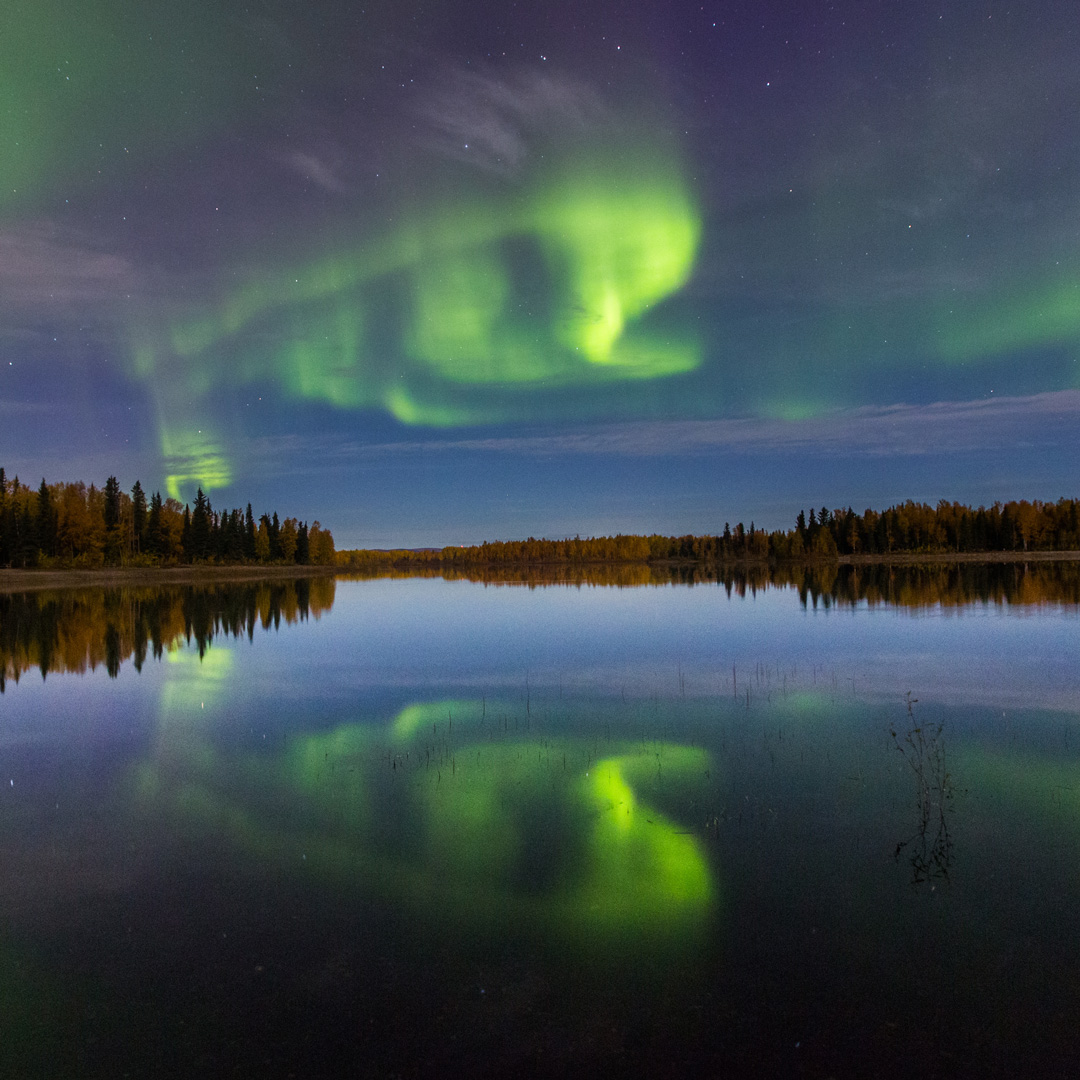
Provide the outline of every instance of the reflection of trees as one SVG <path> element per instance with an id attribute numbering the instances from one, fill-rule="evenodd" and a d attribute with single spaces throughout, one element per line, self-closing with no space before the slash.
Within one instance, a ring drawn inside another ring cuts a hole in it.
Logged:
<path id="1" fill-rule="evenodd" d="M 22 594 L 0 594 L 0 692 L 9 678 L 16 680 L 27 670 L 37 667 L 44 677 L 50 672 L 85 672 L 103 665 L 113 678 L 129 658 L 139 670 L 149 654 L 159 659 L 166 650 L 181 640 L 196 644 L 201 655 L 216 636 L 252 637 L 257 626 L 267 629 L 319 616 L 333 605 L 335 583 L 333 578 L 306 579 L 197 586 L 42 591 Z"/>
<path id="2" fill-rule="evenodd" d="M 1001 605 L 1080 604 L 1080 562 L 989 563 L 958 562 L 906 566 L 886 565 L 799 567 L 788 568 L 787 575 L 799 590 L 803 604 L 852 606 L 859 602 L 914 608 L 937 605 L 958 608 L 969 605 Z"/>
<path id="3" fill-rule="evenodd" d="M 804 606 L 850 606 L 862 602 L 915 608 L 936 605 L 956 607 L 972 604 L 1080 604 L 1080 562 L 983 563 L 961 562 L 918 565 L 869 564 L 856 566 L 833 563 L 767 565 L 763 563 L 721 567 L 699 564 L 585 564 L 573 565 L 456 567 L 418 564 L 404 567 L 378 563 L 350 572 L 347 577 L 358 580 L 419 577 L 474 581 L 492 585 L 540 587 L 545 585 L 625 587 L 710 584 L 723 586 L 728 595 L 744 596 L 771 588 L 795 588 Z"/>
<path id="4" fill-rule="evenodd" d="M 216 635 L 253 637 L 256 626 L 267 628 L 301 621 L 331 608 L 336 583 L 331 577 L 294 580 L 188 586 L 43 591 L 23 594 L 0 594 L 0 692 L 7 678 L 17 679 L 26 671 L 84 672 L 102 665 L 114 676 L 129 658 L 139 670 L 149 654 L 156 657 L 180 639 L 197 644 L 200 654 Z M 959 562 L 920 565 L 746 564 L 739 566 L 616 564 L 444 568 L 375 566 L 347 575 L 353 579 L 423 577 L 473 581 L 498 586 L 633 587 L 683 585 L 720 585 L 730 595 L 746 596 L 772 588 L 796 588 L 804 606 L 888 605 L 916 609 L 930 606 L 1080 604 L 1080 562 L 983 563 Z"/>
<path id="5" fill-rule="evenodd" d="M 341 575 L 354 580 L 422 578 L 433 578 L 456 581 L 470 581 L 493 585 L 541 587 L 549 585 L 634 587 L 669 584 L 674 580 L 671 569 L 643 564 L 597 564 L 532 567 L 527 566 L 487 567 L 443 567 L 430 565 L 407 568 L 388 566 L 370 566 Z M 705 575 L 699 567 L 678 568 L 680 581 L 683 569 L 688 572 L 687 582 L 714 580 L 715 575 Z"/>

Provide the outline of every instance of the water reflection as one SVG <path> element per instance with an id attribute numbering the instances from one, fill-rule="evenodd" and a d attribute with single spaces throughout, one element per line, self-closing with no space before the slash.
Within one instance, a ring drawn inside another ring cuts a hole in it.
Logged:
<path id="1" fill-rule="evenodd" d="M 798 590 L 802 604 L 849 607 L 864 604 L 917 609 L 932 607 L 959 608 L 971 605 L 1019 606 L 1080 605 L 1080 562 L 1043 561 L 988 563 L 968 562 L 903 565 L 872 564 L 864 565 L 829 565 L 791 569 L 786 583 Z"/>
<path id="2" fill-rule="evenodd" d="M 321 616 L 334 606 L 335 579 L 323 577 L 226 585 L 61 590 L 0 594 L 0 693 L 9 679 L 16 681 L 27 671 L 84 673 L 102 665 L 113 678 L 129 659 L 139 671 L 149 654 L 158 659 L 179 641 L 196 644 L 201 655 L 214 638 L 252 636 L 257 626 L 265 629 Z M 385 571 L 369 578 L 429 578 L 479 582 L 492 586 L 548 586 L 637 588 L 643 586 L 722 585 L 727 596 L 752 596 L 772 590 L 796 590 L 803 608 L 886 606 L 910 610 L 983 606 L 1080 606 L 1080 562 L 1037 561 L 1028 563 L 946 563 L 906 566 L 873 565 L 745 566 L 724 569 L 635 565 L 559 567 L 489 571 Z M 368 580 L 362 575 L 348 575 L 347 579 Z"/>
<path id="3" fill-rule="evenodd" d="M 474 582 L 495 586 L 596 586 L 626 588 L 679 585 L 721 585 L 728 595 L 748 596 L 771 589 L 795 589 L 803 606 L 853 606 L 861 604 L 922 608 L 937 605 L 954 607 L 972 604 L 1080 604 L 1080 561 L 1035 560 L 1000 562 L 934 562 L 903 564 L 745 564 L 720 567 L 710 564 L 557 564 L 516 567 L 377 567 L 365 572 L 352 571 L 344 577 L 354 580 L 423 578 Z"/>
<path id="4" fill-rule="evenodd" d="M 3 598 L 8 671 L 80 669 L 87 678 L 26 679 L 0 700 L 0 911 L 0 1074 L 16 1076 L 224 1075 L 337 1076 L 359 1060 L 372 1075 L 534 1074 L 715 1075 L 947 1075 L 958 1058 L 972 1076 L 1075 1059 L 1080 898 L 1080 767 L 1071 568 L 1011 566 L 983 585 L 951 567 L 878 578 L 878 592 L 949 609 L 927 618 L 889 615 L 869 594 L 826 618 L 784 580 L 732 579 L 730 604 L 721 589 L 500 589 L 443 581 L 295 585 Z M 993 617 L 954 618 L 942 581 L 983 591 Z M 852 577 L 812 581 L 835 609 Z M 889 663 L 896 677 L 871 683 L 872 669 Z"/>
<path id="5" fill-rule="evenodd" d="M 349 886 L 420 915 L 437 901 L 439 922 L 472 932 L 504 933 L 521 927 L 537 938 L 595 952 L 620 940 L 646 948 L 682 946 L 701 933 L 717 892 L 698 836 L 662 808 L 692 805 L 710 777 L 710 756 L 705 750 L 652 739 L 634 742 L 524 733 L 511 702 L 440 701 L 408 706 L 385 725 L 350 722 L 323 733 L 291 733 L 278 750 L 253 753 L 226 749 L 214 740 L 211 722 L 199 723 L 199 715 L 223 687 L 229 653 L 214 647 L 200 664 L 188 653 L 164 688 L 159 729 L 152 756 L 135 767 L 132 782 L 134 813 L 155 836 L 184 835 L 209 843 L 228 842 L 241 854 L 283 871 L 302 867 L 335 887 Z"/>
<path id="6" fill-rule="evenodd" d="M 85 673 L 103 666 L 114 678 L 128 659 L 140 671 L 148 655 L 158 659 L 180 642 L 196 644 L 200 657 L 215 638 L 253 636 L 257 626 L 266 629 L 318 617 L 333 606 L 335 583 L 330 577 L 237 584 L 56 590 L 0 594 L 0 693 L 9 679 L 16 682 L 27 671 L 37 667 L 44 679 L 51 672 Z"/>

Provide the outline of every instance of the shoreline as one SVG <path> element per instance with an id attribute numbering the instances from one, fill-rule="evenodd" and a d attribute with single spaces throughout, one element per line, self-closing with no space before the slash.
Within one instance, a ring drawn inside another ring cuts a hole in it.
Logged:
<path id="1" fill-rule="evenodd" d="M 0 593 L 24 592 L 76 588 L 151 587 L 164 585 L 223 584 L 268 580 L 348 576 L 363 568 L 359 566 L 235 566 L 130 567 L 90 569 L 36 569 L 0 570 Z M 1038 551 L 1034 552 L 905 553 L 853 555 L 777 562 L 749 559 L 720 564 L 675 560 L 635 563 L 609 562 L 576 564 L 570 563 L 504 563 L 496 564 L 464 563 L 421 563 L 395 569 L 417 571 L 418 576 L 450 570 L 501 570 L 586 567 L 654 566 L 673 568 L 698 565 L 738 567 L 803 566 L 810 568 L 829 566 L 908 566 L 966 564 L 1006 564 L 1080 561 L 1080 551 Z"/>
<path id="2" fill-rule="evenodd" d="M 227 566 L 129 567 L 90 569 L 34 569 L 0 570 L 0 593 L 28 592 L 58 589 L 132 587 L 150 587 L 168 585 L 211 584 L 229 584 L 256 581 L 336 576 L 340 571 L 336 566 L 264 566 L 239 565 Z"/>

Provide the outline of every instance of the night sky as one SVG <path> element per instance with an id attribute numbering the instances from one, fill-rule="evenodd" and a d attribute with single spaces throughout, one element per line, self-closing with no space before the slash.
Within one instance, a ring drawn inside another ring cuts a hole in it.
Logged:
<path id="1" fill-rule="evenodd" d="M 881 507 L 906 498 L 971 502 L 1080 496 L 1080 12 L 1074 0 L 867 0 L 686 3 L 678 0 L 455 1 L 33 0 L 0 13 L 0 465 L 25 482 L 118 479 L 190 501 L 200 484 L 218 509 L 247 504 L 324 523 L 341 547 L 390 547 L 621 532 L 720 532 L 725 521 L 790 528 L 800 507 Z"/>

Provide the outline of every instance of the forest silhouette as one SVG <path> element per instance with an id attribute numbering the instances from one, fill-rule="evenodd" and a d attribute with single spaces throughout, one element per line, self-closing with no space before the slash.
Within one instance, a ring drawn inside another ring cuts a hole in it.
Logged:
<path id="1" fill-rule="evenodd" d="M 215 511 L 200 487 L 193 507 L 155 493 L 148 498 L 138 480 L 129 493 L 122 492 L 115 477 L 109 477 L 102 489 L 81 482 L 48 484 L 43 478 L 36 492 L 20 482 L 17 476 L 9 482 L 0 467 L 0 568 L 76 568 L 168 566 L 199 563 L 219 564 L 331 565 L 336 561 L 332 534 L 316 521 L 311 525 L 291 517 L 280 520 L 277 512 L 262 514 L 256 522 L 250 502 L 245 510 Z"/>
<path id="2" fill-rule="evenodd" d="M 706 567 L 739 562 L 771 563 L 833 561 L 843 558 L 890 558 L 919 555 L 949 556 L 1008 553 L 1069 552 L 1080 551 L 1080 500 L 1062 498 L 1056 503 L 1020 501 L 975 508 L 941 500 L 936 507 L 910 501 L 879 512 L 869 509 L 860 515 L 849 509 L 799 511 L 794 529 L 769 532 L 740 522 L 733 528 L 726 523 L 722 534 L 693 536 L 628 535 L 594 538 L 510 540 L 432 550 L 338 551 L 337 564 L 351 570 L 366 571 L 394 569 L 413 572 L 427 568 L 528 567 L 584 566 L 591 564 L 643 564 L 691 563 Z"/>
<path id="3" fill-rule="evenodd" d="M 216 512 L 200 487 L 192 507 L 155 493 L 148 499 L 138 480 L 127 494 L 111 476 L 102 489 L 81 482 L 48 484 L 43 478 L 36 492 L 0 470 L 0 568 L 96 568 L 195 565 L 318 565 L 371 574 L 444 572 L 459 569 L 516 567 L 524 576 L 542 566 L 550 577 L 556 567 L 694 565 L 705 568 L 738 563 L 772 564 L 931 557 L 1019 556 L 1080 551 L 1080 500 L 998 502 L 976 508 L 942 500 L 935 506 L 909 500 L 882 511 L 822 508 L 799 512 L 793 529 L 769 531 L 750 525 L 726 523 L 721 534 L 676 536 L 624 534 L 606 537 L 509 540 L 434 549 L 356 550 L 336 551 L 332 533 L 320 525 L 264 512 L 256 522 L 251 506 Z M 643 584 L 641 572 L 623 571 L 623 576 Z"/>

